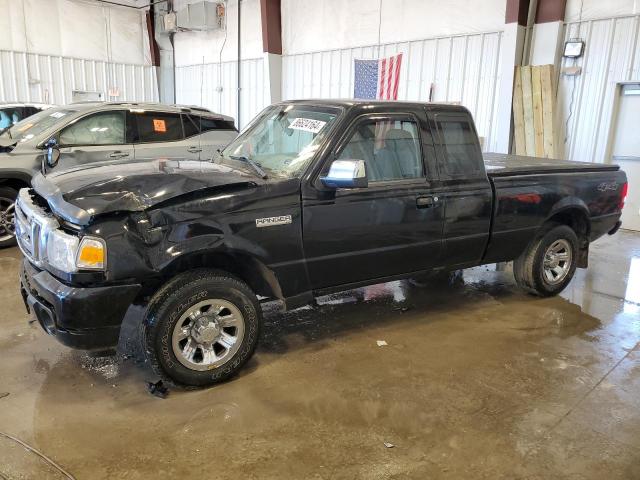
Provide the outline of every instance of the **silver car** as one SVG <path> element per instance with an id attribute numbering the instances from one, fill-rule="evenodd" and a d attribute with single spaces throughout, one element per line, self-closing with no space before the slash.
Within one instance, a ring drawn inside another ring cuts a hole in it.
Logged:
<path id="1" fill-rule="evenodd" d="M 90 102 L 50 108 L 25 119 L 6 129 L 0 135 L 0 248 L 14 244 L 13 205 L 19 189 L 29 185 L 34 172 L 64 169 L 92 162 L 119 162 L 163 158 L 171 159 L 204 160 L 211 159 L 217 150 L 232 141 L 238 134 L 231 117 L 216 114 L 204 108 L 142 103 L 96 103 Z M 55 154 L 55 162 L 51 162 L 52 150 Z"/>

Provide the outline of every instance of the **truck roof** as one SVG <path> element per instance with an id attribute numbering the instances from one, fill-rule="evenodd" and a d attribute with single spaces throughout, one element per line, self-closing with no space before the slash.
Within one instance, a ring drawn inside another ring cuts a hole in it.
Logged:
<path id="1" fill-rule="evenodd" d="M 467 108 L 457 104 L 441 102 L 417 102 L 389 100 L 357 99 L 297 99 L 295 100 L 288 100 L 280 103 L 283 104 L 292 104 L 313 105 L 344 108 L 370 106 L 378 106 L 383 107 L 396 106 L 401 107 L 405 106 L 416 107 L 429 107 L 435 110 L 439 110 L 463 112 L 468 112 Z"/>

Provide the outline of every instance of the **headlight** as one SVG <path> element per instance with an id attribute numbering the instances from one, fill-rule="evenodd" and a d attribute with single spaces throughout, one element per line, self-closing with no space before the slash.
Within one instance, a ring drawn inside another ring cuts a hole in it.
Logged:
<path id="1" fill-rule="evenodd" d="M 106 246 L 102 239 L 95 237 L 85 236 L 80 239 L 76 236 L 67 234 L 59 230 L 54 230 L 47 236 L 47 263 L 51 266 L 59 270 L 69 273 L 77 272 L 79 269 L 100 270 L 104 270 L 106 263 Z"/>
<path id="2" fill-rule="evenodd" d="M 67 234 L 59 230 L 52 230 L 47 237 L 47 245 L 46 249 L 47 255 L 47 263 L 53 267 L 59 270 L 70 273 L 76 271 L 76 257 L 79 241 L 78 237 Z"/>

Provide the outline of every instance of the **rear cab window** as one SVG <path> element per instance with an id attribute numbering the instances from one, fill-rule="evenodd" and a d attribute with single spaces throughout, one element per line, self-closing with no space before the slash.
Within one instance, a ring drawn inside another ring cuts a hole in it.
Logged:
<path id="1" fill-rule="evenodd" d="M 468 117 L 463 114 L 435 114 L 435 120 L 443 154 L 441 171 L 446 175 L 454 177 L 465 177 L 483 175 L 482 156 L 475 131 Z"/>

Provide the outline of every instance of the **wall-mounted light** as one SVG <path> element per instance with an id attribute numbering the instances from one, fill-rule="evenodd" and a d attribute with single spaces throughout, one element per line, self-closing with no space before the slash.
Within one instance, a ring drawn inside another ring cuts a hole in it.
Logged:
<path id="1" fill-rule="evenodd" d="M 575 39 L 570 40 L 566 41 L 564 47 L 563 56 L 569 58 L 577 58 L 583 55 L 584 51 L 585 42 L 583 40 Z"/>

